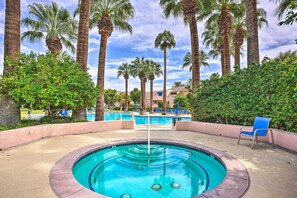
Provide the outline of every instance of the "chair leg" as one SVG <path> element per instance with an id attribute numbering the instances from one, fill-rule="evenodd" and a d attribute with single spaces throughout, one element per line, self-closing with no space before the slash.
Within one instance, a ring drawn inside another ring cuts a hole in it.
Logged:
<path id="1" fill-rule="evenodd" d="M 270 129 L 271 134 L 272 144 L 273 150 L 275 147 L 273 134 L 273 131 Z"/>
<path id="2" fill-rule="evenodd" d="M 255 137 L 256 137 L 256 133 L 255 132 L 253 137 L 251 149 L 253 149 L 254 145 Z"/>
<path id="3" fill-rule="evenodd" d="M 239 135 L 237 144 L 239 144 L 241 136 L 241 132 Z"/>
<path id="4" fill-rule="evenodd" d="M 258 145 L 258 138 L 256 134 L 256 142 Z"/>

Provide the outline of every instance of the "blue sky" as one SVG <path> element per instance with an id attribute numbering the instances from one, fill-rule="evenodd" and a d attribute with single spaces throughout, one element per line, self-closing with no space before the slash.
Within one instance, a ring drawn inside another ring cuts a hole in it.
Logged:
<path id="1" fill-rule="evenodd" d="M 154 41 L 157 35 L 165 30 L 169 30 L 175 37 L 177 43 L 176 47 L 168 51 L 167 58 L 167 84 L 169 89 L 175 81 L 187 82 L 191 75 L 188 69 L 181 69 L 183 56 L 190 50 L 189 27 L 184 25 L 182 19 L 176 19 L 172 17 L 166 19 L 159 5 L 159 0 L 152 0 L 148 1 L 138 0 L 131 0 L 136 12 L 135 17 L 130 23 L 133 28 L 133 34 L 114 31 L 108 40 L 106 66 L 105 88 L 111 88 L 124 91 L 124 80 L 116 78 L 117 68 L 123 63 L 132 61 L 137 57 L 143 57 L 154 60 L 163 66 L 163 52 L 159 49 L 154 47 Z M 265 56 L 274 57 L 280 52 L 291 50 L 297 50 L 297 46 L 294 42 L 297 34 L 297 24 L 290 26 L 277 27 L 278 19 L 273 15 L 276 5 L 268 0 L 260 0 L 258 7 L 265 8 L 268 14 L 269 25 L 259 30 L 260 52 L 261 59 Z M 94 81 L 96 81 L 100 40 L 97 28 L 90 30 L 89 47 L 89 59 L 88 64 L 89 68 L 89 72 L 92 76 Z M 0 0 L 0 73 L 3 73 L 3 49 L 5 9 L 4 0 Z M 24 41 L 21 46 L 21 51 L 28 54 L 31 50 L 37 53 L 44 53 L 47 49 L 44 41 L 32 43 Z M 220 73 L 220 62 L 218 58 L 209 60 L 210 68 L 201 68 L 201 78 L 206 79 L 213 73 Z M 48 0 L 21 0 L 22 17 L 28 17 L 27 6 L 34 2 L 45 4 L 51 2 Z M 59 5 L 72 11 L 77 3 L 77 0 L 73 0 L 61 1 L 55 0 Z M 198 23 L 199 30 L 200 48 L 207 52 L 211 49 L 206 48 L 202 43 L 201 35 L 204 30 L 203 23 Z M 154 90 L 158 90 L 162 89 L 163 83 L 163 77 L 161 76 L 154 81 Z M 129 81 L 129 91 L 135 87 L 139 88 L 139 80 L 131 77 Z M 246 43 L 244 43 L 241 65 L 246 66 Z M 21 28 L 22 33 L 27 29 Z M 234 62 L 232 58 L 231 62 Z"/>

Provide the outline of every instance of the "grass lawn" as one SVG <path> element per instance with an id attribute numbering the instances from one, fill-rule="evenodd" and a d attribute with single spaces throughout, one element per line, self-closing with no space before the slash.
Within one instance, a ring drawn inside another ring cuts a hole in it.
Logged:
<path id="1" fill-rule="evenodd" d="M 21 119 L 24 120 L 28 114 L 28 109 L 26 108 L 22 108 L 21 111 Z M 33 110 L 32 109 L 31 114 L 44 114 L 44 111 L 40 110 Z"/>

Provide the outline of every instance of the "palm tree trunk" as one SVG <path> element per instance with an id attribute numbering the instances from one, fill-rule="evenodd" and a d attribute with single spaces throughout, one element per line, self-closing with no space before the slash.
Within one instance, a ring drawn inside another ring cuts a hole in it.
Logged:
<path id="1" fill-rule="evenodd" d="M 128 104 L 129 106 L 128 101 L 128 78 L 125 78 L 125 112 L 129 111 L 128 110 Z"/>
<path id="2" fill-rule="evenodd" d="M 225 62 L 225 57 L 224 46 L 225 45 L 221 44 L 220 49 L 219 47 L 221 58 L 221 62 L 222 76 L 225 76 L 226 75 Z"/>
<path id="3" fill-rule="evenodd" d="M 150 80 L 150 112 L 152 115 L 153 111 L 153 80 Z"/>
<path id="4" fill-rule="evenodd" d="M 257 0 L 245 0 L 246 5 L 247 7 L 246 14 L 247 34 L 247 62 L 248 66 L 253 63 L 256 62 L 258 63 L 260 61 L 259 54 L 259 50 L 258 33 L 258 29 L 257 10 Z"/>
<path id="5" fill-rule="evenodd" d="M 17 56 L 20 52 L 20 0 L 6 0 L 5 24 L 4 37 L 4 57 L 10 57 L 13 61 L 17 60 Z M 8 94 L 0 96 L 0 123 L 5 125 L 12 124 L 16 123 L 20 121 L 20 110 L 17 105 Z M 4 69 L 3 73 L 4 77 L 7 76 L 9 71 L 12 71 L 12 67 L 8 65 L 4 65 Z"/>
<path id="6" fill-rule="evenodd" d="M 238 65 L 240 69 L 240 46 L 236 45 L 235 46 L 235 60 L 234 65 Z"/>
<path id="7" fill-rule="evenodd" d="M 199 53 L 199 49 L 198 30 L 197 23 L 196 19 L 195 14 L 191 14 L 189 17 L 189 23 L 191 38 L 191 42 L 192 60 L 192 88 L 194 89 L 199 87 L 200 83 L 200 68 Z"/>
<path id="8" fill-rule="evenodd" d="M 230 53 L 230 32 L 226 31 L 225 30 L 224 37 L 224 45 L 225 51 L 224 49 L 225 55 L 225 74 L 227 74 L 231 73 L 231 68 Z"/>
<path id="9" fill-rule="evenodd" d="M 146 84 L 147 80 L 148 79 L 144 78 L 143 83 L 143 107 L 145 113 L 146 111 Z"/>
<path id="10" fill-rule="evenodd" d="M 96 108 L 95 121 L 100 121 L 104 120 L 104 85 L 105 67 L 106 51 L 108 35 L 104 34 L 102 34 L 101 37 L 99 55 L 98 67 L 97 82 L 97 86 L 99 86 L 100 90 L 99 96 L 96 100 Z"/>
<path id="11" fill-rule="evenodd" d="M 141 102 L 140 106 L 141 104 L 140 111 L 140 115 L 144 115 L 144 108 L 145 110 L 144 105 L 144 97 L 145 99 L 144 94 L 144 78 L 142 78 L 140 79 L 141 87 Z"/>
<path id="12" fill-rule="evenodd" d="M 80 10 L 79 25 L 78 29 L 77 50 L 77 55 L 76 59 L 77 61 L 80 65 L 82 70 L 87 71 L 88 53 L 88 47 L 89 27 L 89 20 L 91 4 L 91 0 L 82 0 L 80 6 Z M 73 111 L 72 116 L 73 119 L 87 119 L 86 107 L 79 107 Z"/>
<path id="13" fill-rule="evenodd" d="M 166 56 L 166 46 L 164 49 L 164 75 L 163 90 L 163 104 L 162 115 L 166 115 L 166 107 L 167 101 L 166 103 L 167 99 L 166 101 L 167 94 L 166 85 L 167 78 L 166 63 L 167 65 L 166 61 L 167 57 Z"/>

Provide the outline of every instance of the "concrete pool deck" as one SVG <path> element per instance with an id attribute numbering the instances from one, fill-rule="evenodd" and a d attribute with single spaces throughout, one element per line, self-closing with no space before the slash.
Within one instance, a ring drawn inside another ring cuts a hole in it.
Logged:
<path id="1" fill-rule="evenodd" d="M 33 142 L 29 144 L 2 151 L 0 153 L 0 197 L 10 198 L 23 197 L 27 198 L 42 197 L 56 197 L 50 186 L 49 179 L 49 174 L 54 164 L 61 158 L 68 153 L 82 147 L 93 144 L 117 140 L 133 138 L 146 138 L 146 132 L 139 130 L 117 130 L 87 134 L 71 135 L 48 138 Z M 217 149 L 226 152 L 239 160 L 247 168 L 250 178 L 250 186 L 244 197 L 251 198 L 258 197 L 265 198 L 278 197 L 293 198 L 297 197 L 297 153 L 288 152 L 280 148 L 272 149 L 270 144 L 260 142 L 253 151 L 250 149 L 251 141 L 247 140 L 242 140 L 241 145 L 237 145 L 236 139 L 185 131 L 155 130 L 151 132 L 152 138 L 170 139 L 190 141 Z"/>

